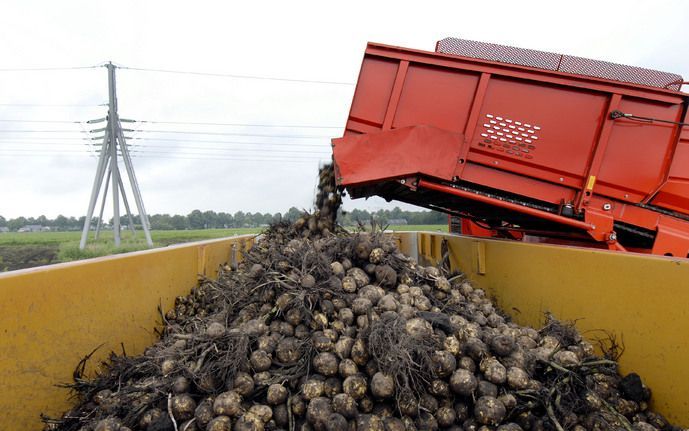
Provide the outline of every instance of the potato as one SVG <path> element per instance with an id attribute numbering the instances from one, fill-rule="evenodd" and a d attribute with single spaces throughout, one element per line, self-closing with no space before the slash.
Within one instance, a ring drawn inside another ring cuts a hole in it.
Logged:
<path id="1" fill-rule="evenodd" d="M 528 388 L 529 384 L 529 376 L 527 372 L 520 368 L 514 367 L 508 367 L 506 374 L 506 379 L 507 383 L 510 388 L 518 390 L 522 390 Z"/>
<path id="2" fill-rule="evenodd" d="M 265 335 L 258 338 L 257 343 L 257 349 L 264 351 L 267 353 L 273 353 L 276 347 L 279 340 L 278 338 L 269 335 Z"/>
<path id="3" fill-rule="evenodd" d="M 416 419 L 415 423 L 417 428 L 421 430 L 425 430 L 434 431 L 438 430 L 438 423 L 435 417 L 431 413 L 422 410 Z"/>
<path id="4" fill-rule="evenodd" d="M 278 342 L 276 350 L 275 349 L 276 356 L 279 362 L 285 365 L 290 365 L 296 363 L 301 357 L 303 353 L 301 346 L 299 342 L 296 338 L 292 337 L 286 337 Z"/>
<path id="5" fill-rule="evenodd" d="M 487 380 L 493 383 L 497 384 L 501 384 L 505 383 L 506 379 L 506 369 L 496 358 L 492 357 L 488 357 L 481 361 L 480 365 L 480 369 L 483 374 Z"/>
<path id="6" fill-rule="evenodd" d="M 578 365 L 580 362 L 579 358 L 574 352 L 566 350 L 560 350 L 553 355 L 552 360 L 561 365 L 566 366 Z"/>
<path id="7" fill-rule="evenodd" d="M 165 376 L 173 372 L 177 367 L 177 363 L 175 360 L 171 359 L 165 359 L 161 364 L 161 374 Z"/>
<path id="8" fill-rule="evenodd" d="M 478 386 L 478 381 L 472 372 L 464 369 L 458 369 L 450 376 L 450 389 L 455 393 L 464 396 L 471 396 Z"/>
<path id="9" fill-rule="evenodd" d="M 308 289 L 312 289 L 316 284 L 316 280 L 314 276 L 310 274 L 306 274 L 301 278 L 300 283 L 302 288 Z"/>
<path id="10" fill-rule="evenodd" d="M 283 386 L 279 384 L 271 384 L 267 390 L 266 398 L 267 402 L 271 405 L 276 405 L 285 403 L 287 399 L 288 395 L 288 390 Z"/>
<path id="11" fill-rule="evenodd" d="M 445 378 L 451 375 L 455 371 L 456 367 L 456 361 L 455 356 L 451 353 L 447 351 L 442 350 L 438 350 L 433 353 L 432 357 L 433 367 L 433 371 L 436 376 L 440 378 Z"/>
<path id="12" fill-rule="evenodd" d="M 206 399 L 199 403 L 194 413 L 194 417 L 200 429 L 204 429 L 213 418 L 214 416 L 213 405 L 213 401 L 210 399 Z"/>
<path id="13" fill-rule="evenodd" d="M 342 392 L 342 380 L 338 377 L 328 377 L 324 382 L 324 396 L 331 398 L 337 394 Z"/>
<path id="14" fill-rule="evenodd" d="M 172 397 L 171 400 L 171 408 L 173 415 L 177 421 L 183 421 L 193 418 L 196 407 L 196 403 L 190 395 L 186 394 L 180 394 Z"/>
<path id="15" fill-rule="evenodd" d="M 267 333 L 268 333 L 269 329 L 263 320 L 259 319 L 252 319 L 241 325 L 239 329 L 243 333 L 251 337 L 258 337 Z"/>
<path id="16" fill-rule="evenodd" d="M 397 301 L 394 296 L 390 294 L 386 294 L 379 299 L 377 303 L 377 307 L 383 311 L 396 311 L 399 305 Z"/>
<path id="17" fill-rule="evenodd" d="M 348 275 L 348 276 L 343 277 L 342 282 L 342 289 L 346 292 L 351 293 L 355 293 L 357 290 L 357 283 L 354 277 Z"/>
<path id="18" fill-rule="evenodd" d="M 436 278 L 434 282 L 435 288 L 445 293 L 450 292 L 451 288 L 451 286 L 449 282 L 446 277 L 440 276 Z"/>
<path id="19" fill-rule="evenodd" d="M 360 415 L 356 417 L 356 431 L 385 431 L 385 426 L 382 419 L 375 415 Z"/>
<path id="20" fill-rule="evenodd" d="M 449 398 L 451 395 L 450 387 L 448 382 L 444 380 L 438 379 L 434 379 L 428 388 L 429 393 L 432 395 L 443 398 Z"/>
<path id="21" fill-rule="evenodd" d="M 368 314 L 367 313 L 371 310 L 372 306 L 372 302 L 368 298 L 364 297 L 357 297 L 352 303 L 352 310 L 356 316 Z"/>
<path id="22" fill-rule="evenodd" d="M 393 378 L 389 375 L 382 372 L 375 373 L 371 379 L 371 392 L 373 396 L 380 399 L 384 399 L 389 398 L 393 396 L 395 392 L 395 383 Z"/>
<path id="23" fill-rule="evenodd" d="M 206 334 L 209 338 L 216 339 L 221 337 L 226 334 L 226 326 L 218 322 L 211 322 L 206 329 Z"/>
<path id="24" fill-rule="evenodd" d="M 341 393 L 336 395 L 332 399 L 332 410 L 337 413 L 348 419 L 354 418 L 357 414 L 357 404 L 356 400 L 349 395 L 345 393 Z"/>
<path id="25" fill-rule="evenodd" d="M 405 324 L 405 329 L 408 334 L 413 337 L 418 338 L 430 338 L 433 334 L 433 329 L 430 323 L 425 320 L 421 318 L 415 318 L 408 320 Z"/>
<path id="26" fill-rule="evenodd" d="M 477 420 L 483 424 L 497 426 L 503 421 L 506 415 L 506 408 L 499 399 L 489 396 L 479 397 L 474 406 L 474 413 Z"/>
<path id="27" fill-rule="evenodd" d="M 119 431 L 122 425 L 121 421 L 116 418 L 108 418 L 99 421 L 95 427 L 94 431 Z"/>
<path id="28" fill-rule="evenodd" d="M 340 362 L 338 369 L 339 375 L 345 378 L 351 376 L 358 374 L 359 372 L 357 365 L 353 360 L 349 359 L 345 359 Z"/>
<path id="29" fill-rule="evenodd" d="M 306 404 L 303 399 L 299 396 L 294 396 L 289 399 L 289 407 L 293 414 L 297 416 L 303 416 L 306 412 Z"/>
<path id="30" fill-rule="evenodd" d="M 250 363 L 253 370 L 257 372 L 265 371 L 271 368 L 272 362 L 272 356 L 265 351 L 261 350 L 256 350 L 251 353 L 250 358 Z"/>
<path id="31" fill-rule="evenodd" d="M 284 317 L 284 321 L 294 326 L 299 325 L 303 320 L 305 315 L 303 309 L 299 307 L 293 307 L 285 312 Z"/>
<path id="32" fill-rule="evenodd" d="M 333 376 L 337 374 L 339 365 L 339 362 L 335 354 L 328 352 L 321 352 L 316 355 L 313 359 L 313 366 L 315 371 L 325 376 Z"/>
<path id="33" fill-rule="evenodd" d="M 328 352 L 333 350 L 334 346 L 332 340 L 319 331 L 321 335 L 316 335 L 317 333 L 312 334 L 311 340 L 314 347 L 317 351 L 322 352 Z"/>
<path id="34" fill-rule="evenodd" d="M 355 340 L 350 337 L 346 336 L 341 336 L 335 344 L 333 349 L 336 355 L 341 359 L 346 359 L 350 357 L 352 348 L 354 344 Z"/>
<path id="35" fill-rule="evenodd" d="M 255 383 L 251 375 L 245 372 L 238 372 L 235 377 L 230 388 L 227 388 L 232 390 L 241 396 L 246 396 L 252 393 L 255 387 Z"/>
<path id="36" fill-rule="evenodd" d="M 508 335 L 497 335 L 491 339 L 489 344 L 491 349 L 496 355 L 501 356 L 506 356 L 513 352 L 516 346 L 514 338 Z"/>
<path id="37" fill-rule="evenodd" d="M 476 397 L 486 396 L 498 397 L 498 389 L 497 385 L 485 380 L 479 380 L 479 381 L 476 393 Z"/>
<path id="38" fill-rule="evenodd" d="M 217 396 L 213 404 L 213 411 L 215 415 L 238 416 L 242 409 L 241 405 L 242 397 L 235 391 L 222 392 Z"/>
<path id="39" fill-rule="evenodd" d="M 206 431 L 232 431 L 232 423 L 230 417 L 222 415 L 216 417 L 209 422 L 206 428 Z"/>
<path id="40" fill-rule="evenodd" d="M 139 421 L 139 427 L 145 429 L 152 423 L 157 421 L 163 414 L 161 410 L 157 408 L 153 408 L 146 411 L 141 417 Z"/>
<path id="41" fill-rule="evenodd" d="M 452 425 L 455 421 L 457 416 L 455 410 L 450 407 L 446 406 L 444 407 L 440 407 L 434 414 L 440 427 L 448 427 Z"/>
<path id="42" fill-rule="evenodd" d="M 315 430 L 325 430 L 325 425 L 333 411 L 331 406 L 331 402 L 328 398 L 322 397 L 311 400 L 307 408 L 306 419 L 313 425 Z"/>
<path id="43" fill-rule="evenodd" d="M 357 365 L 361 366 L 365 366 L 369 359 L 369 355 L 367 346 L 365 341 L 361 338 L 357 338 L 352 346 L 352 349 L 350 354 L 351 358 Z"/>
<path id="44" fill-rule="evenodd" d="M 368 238 L 359 238 L 354 248 L 354 252 L 357 257 L 362 260 L 367 260 L 372 252 L 373 246 Z"/>
<path id="45" fill-rule="evenodd" d="M 306 400 L 311 400 L 322 396 L 324 391 L 324 384 L 323 380 L 315 379 L 310 379 L 304 383 L 302 387 L 302 391 L 303 395 Z"/>
<path id="46" fill-rule="evenodd" d="M 343 383 L 343 391 L 350 396 L 356 400 L 358 400 L 364 397 L 367 391 L 367 381 L 363 376 L 359 375 L 354 375 L 346 378 Z"/>
<path id="47" fill-rule="evenodd" d="M 372 413 L 374 407 L 374 403 L 373 401 L 369 396 L 365 395 L 362 399 L 358 400 L 358 408 L 360 413 Z"/>
<path id="48" fill-rule="evenodd" d="M 249 408 L 248 413 L 253 415 L 258 418 L 261 422 L 266 423 L 270 421 L 272 417 L 272 410 L 268 405 L 255 404 Z"/>
<path id="49" fill-rule="evenodd" d="M 397 274 L 395 270 L 391 266 L 387 265 L 380 265 L 376 267 L 375 273 L 375 277 L 378 284 L 385 287 L 391 287 L 395 285 L 397 281 Z"/>
<path id="50" fill-rule="evenodd" d="M 275 423 L 278 427 L 286 428 L 289 422 L 289 415 L 287 411 L 287 407 L 286 404 L 280 404 L 273 407 L 273 419 Z"/>
<path id="51" fill-rule="evenodd" d="M 370 278 L 366 272 L 360 268 L 354 267 L 347 271 L 347 276 L 352 277 L 356 284 L 357 289 L 362 287 L 370 283 Z M 344 279 L 343 282 L 344 284 Z"/>
<path id="52" fill-rule="evenodd" d="M 330 264 L 331 266 L 331 270 L 334 275 L 337 276 L 341 278 L 344 276 L 345 270 L 343 265 L 339 262 L 335 261 Z"/>
<path id="53" fill-rule="evenodd" d="M 401 419 L 394 417 L 384 417 L 383 420 L 385 428 L 385 431 L 406 431 L 407 429 L 404 423 Z"/>

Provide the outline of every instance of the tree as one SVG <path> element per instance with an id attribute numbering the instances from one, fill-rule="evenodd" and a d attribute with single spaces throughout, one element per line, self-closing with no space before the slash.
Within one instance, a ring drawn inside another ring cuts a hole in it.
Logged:
<path id="1" fill-rule="evenodd" d="M 244 227 L 247 222 L 246 215 L 245 213 L 241 211 L 237 211 L 233 216 L 235 223 L 235 227 L 239 228 Z"/>
<path id="2" fill-rule="evenodd" d="M 19 217 L 14 219 L 10 219 L 7 224 L 8 228 L 13 231 L 15 231 L 24 226 L 28 224 L 26 218 L 24 217 Z"/>
<path id="3" fill-rule="evenodd" d="M 4 227 L 8 224 L 7 223 L 6 219 L 2 216 L 0 216 L 0 227 Z"/>
<path id="4" fill-rule="evenodd" d="M 204 218 L 203 214 L 199 209 L 194 210 L 187 216 L 189 225 L 191 229 L 204 229 Z"/>
<path id="5" fill-rule="evenodd" d="M 284 219 L 291 221 L 295 221 L 296 220 L 303 214 L 303 211 L 301 211 L 295 207 L 291 207 L 284 215 Z"/>
<path id="6" fill-rule="evenodd" d="M 170 224 L 171 223 L 173 229 L 177 230 L 181 230 L 188 229 L 189 227 L 188 219 L 184 216 L 180 215 L 174 215 L 171 218 Z"/>

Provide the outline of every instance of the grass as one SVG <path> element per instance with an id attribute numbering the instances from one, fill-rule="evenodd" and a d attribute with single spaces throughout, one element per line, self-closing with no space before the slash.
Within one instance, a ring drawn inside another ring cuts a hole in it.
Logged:
<path id="1" fill-rule="evenodd" d="M 85 250 L 79 250 L 79 243 L 82 232 L 71 232 L 52 232 L 0 233 L 0 271 L 30 267 L 48 263 L 56 263 L 90 258 L 147 249 L 143 232 L 137 231 L 135 235 L 128 231 L 121 232 L 121 247 L 114 248 L 112 231 L 103 231 L 96 242 L 92 232 Z M 226 229 L 185 230 L 151 231 L 154 247 L 162 247 L 173 244 L 219 238 L 238 235 L 259 233 L 262 228 L 232 228 Z M 389 230 L 408 231 L 419 230 L 448 232 L 448 225 L 401 225 L 397 226 L 388 226 Z"/>

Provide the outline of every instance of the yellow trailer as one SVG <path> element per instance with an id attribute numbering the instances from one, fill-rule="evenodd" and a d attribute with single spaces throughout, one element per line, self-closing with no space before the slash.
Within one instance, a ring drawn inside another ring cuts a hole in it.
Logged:
<path id="1" fill-rule="evenodd" d="M 95 365 L 113 350 L 136 354 L 155 341 L 154 329 L 159 322 L 158 306 L 170 308 L 176 296 L 186 294 L 196 283 L 198 275 L 215 277 L 220 264 L 241 259 L 241 251 L 252 243 L 254 236 L 248 235 L 11 272 L 0 274 L 0 391 L 0 430 L 41 430 L 40 414 L 58 415 L 69 407 L 68 391 L 55 385 L 70 381 L 77 361 L 102 344 L 90 363 Z M 404 252 L 423 261 L 438 261 L 444 242 L 449 252 L 452 267 L 461 270 L 477 285 L 494 297 L 501 308 L 519 323 L 538 327 L 547 311 L 560 319 L 576 320 L 578 329 L 590 339 L 596 339 L 605 330 L 624 340 L 625 351 L 620 361 L 622 372 L 637 371 L 653 390 L 654 408 L 676 423 L 689 427 L 689 369 L 684 362 L 689 355 L 689 310 L 689 260 L 561 246 L 554 246 L 421 232 L 398 232 L 397 236 Z"/>

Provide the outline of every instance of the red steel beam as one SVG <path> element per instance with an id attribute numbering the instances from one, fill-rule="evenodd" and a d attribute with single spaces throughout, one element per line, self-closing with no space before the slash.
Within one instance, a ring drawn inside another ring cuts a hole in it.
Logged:
<path id="1" fill-rule="evenodd" d="M 421 179 L 418 184 L 418 187 L 454 195 L 460 197 L 482 202 L 487 204 L 525 214 L 587 231 L 591 231 L 595 229 L 591 224 L 535 209 L 493 198 L 431 182 Z"/>

